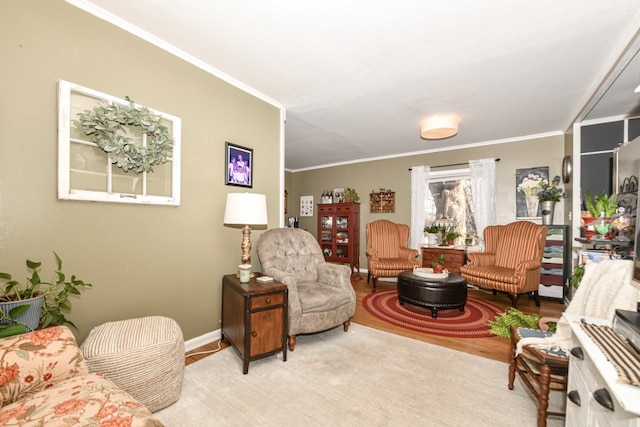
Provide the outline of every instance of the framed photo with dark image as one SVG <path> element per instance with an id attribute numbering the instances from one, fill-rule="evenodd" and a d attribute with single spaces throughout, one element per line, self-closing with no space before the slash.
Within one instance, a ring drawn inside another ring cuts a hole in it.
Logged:
<path id="1" fill-rule="evenodd" d="M 225 184 L 230 185 L 251 188 L 253 183 L 252 177 L 253 167 L 253 149 L 226 142 L 225 145 Z"/>

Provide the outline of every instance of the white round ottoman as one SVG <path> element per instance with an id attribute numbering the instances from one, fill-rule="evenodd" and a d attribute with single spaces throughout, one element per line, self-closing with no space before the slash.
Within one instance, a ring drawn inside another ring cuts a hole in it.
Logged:
<path id="1" fill-rule="evenodd" d="M 184 342 L 182 332 L 178 324 L 172 319 L 159 315 L 140 318 L 109 322 L 94 328 L 82 344 L 81 349 L 90 371 L 102 374 L 152 412 L 159 410 L 175 402 L 180 396 L 184 372 Z"/>

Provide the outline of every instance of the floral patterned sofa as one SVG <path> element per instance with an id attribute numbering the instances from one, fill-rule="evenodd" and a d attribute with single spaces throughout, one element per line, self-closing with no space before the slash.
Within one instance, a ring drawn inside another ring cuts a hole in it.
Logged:
<path id="1" fill-rule="evenodd" d="M 89 372 L 73 334 L 67 327 L 57 326 L 21 335 L 0 339 L 0 426 L 66 426 L 75 425 L 108 427 L 141 426 L 150 427 L 162 425 L 147 409 L 107 379 L 99 374 Z"/>

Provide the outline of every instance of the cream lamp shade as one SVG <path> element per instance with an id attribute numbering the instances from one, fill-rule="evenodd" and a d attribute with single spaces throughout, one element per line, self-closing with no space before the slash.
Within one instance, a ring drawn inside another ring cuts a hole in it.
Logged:
<path id="1" fill-rule="evenodd" d="M 420 134 L 423 139 L 438 139 L 447 138 L 456 135 L 458 132 L 459 118 L 451 116 L 435 116 L 428 118 L 421 122 L 421 130 Z"/>
<path id="2" fill-rule="evenodd" d="M 268 225 L 267 215 L 266 196 L 262 194 L 246 193 L 229 193 L 227 196 L 224 219 L 224 224 L 234 226 L 242 226 L 243 235 L 242 246 L 242 264 L 250 264 L 250 254 L 251 246 L 250 237 L 251 225 Z"/>

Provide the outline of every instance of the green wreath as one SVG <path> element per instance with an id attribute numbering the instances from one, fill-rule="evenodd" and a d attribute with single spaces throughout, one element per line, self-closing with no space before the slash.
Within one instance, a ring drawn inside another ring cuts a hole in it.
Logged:
<path id="1" fill-rule="evenodd" d="M 173 142 L 167 127 L 161 124 L 162 117 L 153 113 L 146 107 L 136 107 L 133 101 L 127 97 L 128 105 L 111 105 L 101 104 L 90 110 L 79 113 L 79 121 L 84 130 L 84 134 L 92 137 L 92 142 L 107 153 L 111 161 L 126 172 L 131 171 L 137 173 L 153 171 L 153 166 L 165 163 L 172 152 Z M 132 139 L 125 136 L 117 131 L 124 131 L 123 126 L 133 126 L 140 127 L 142 131 L 147 137 L 146 147 L 135 144 Z"/>

